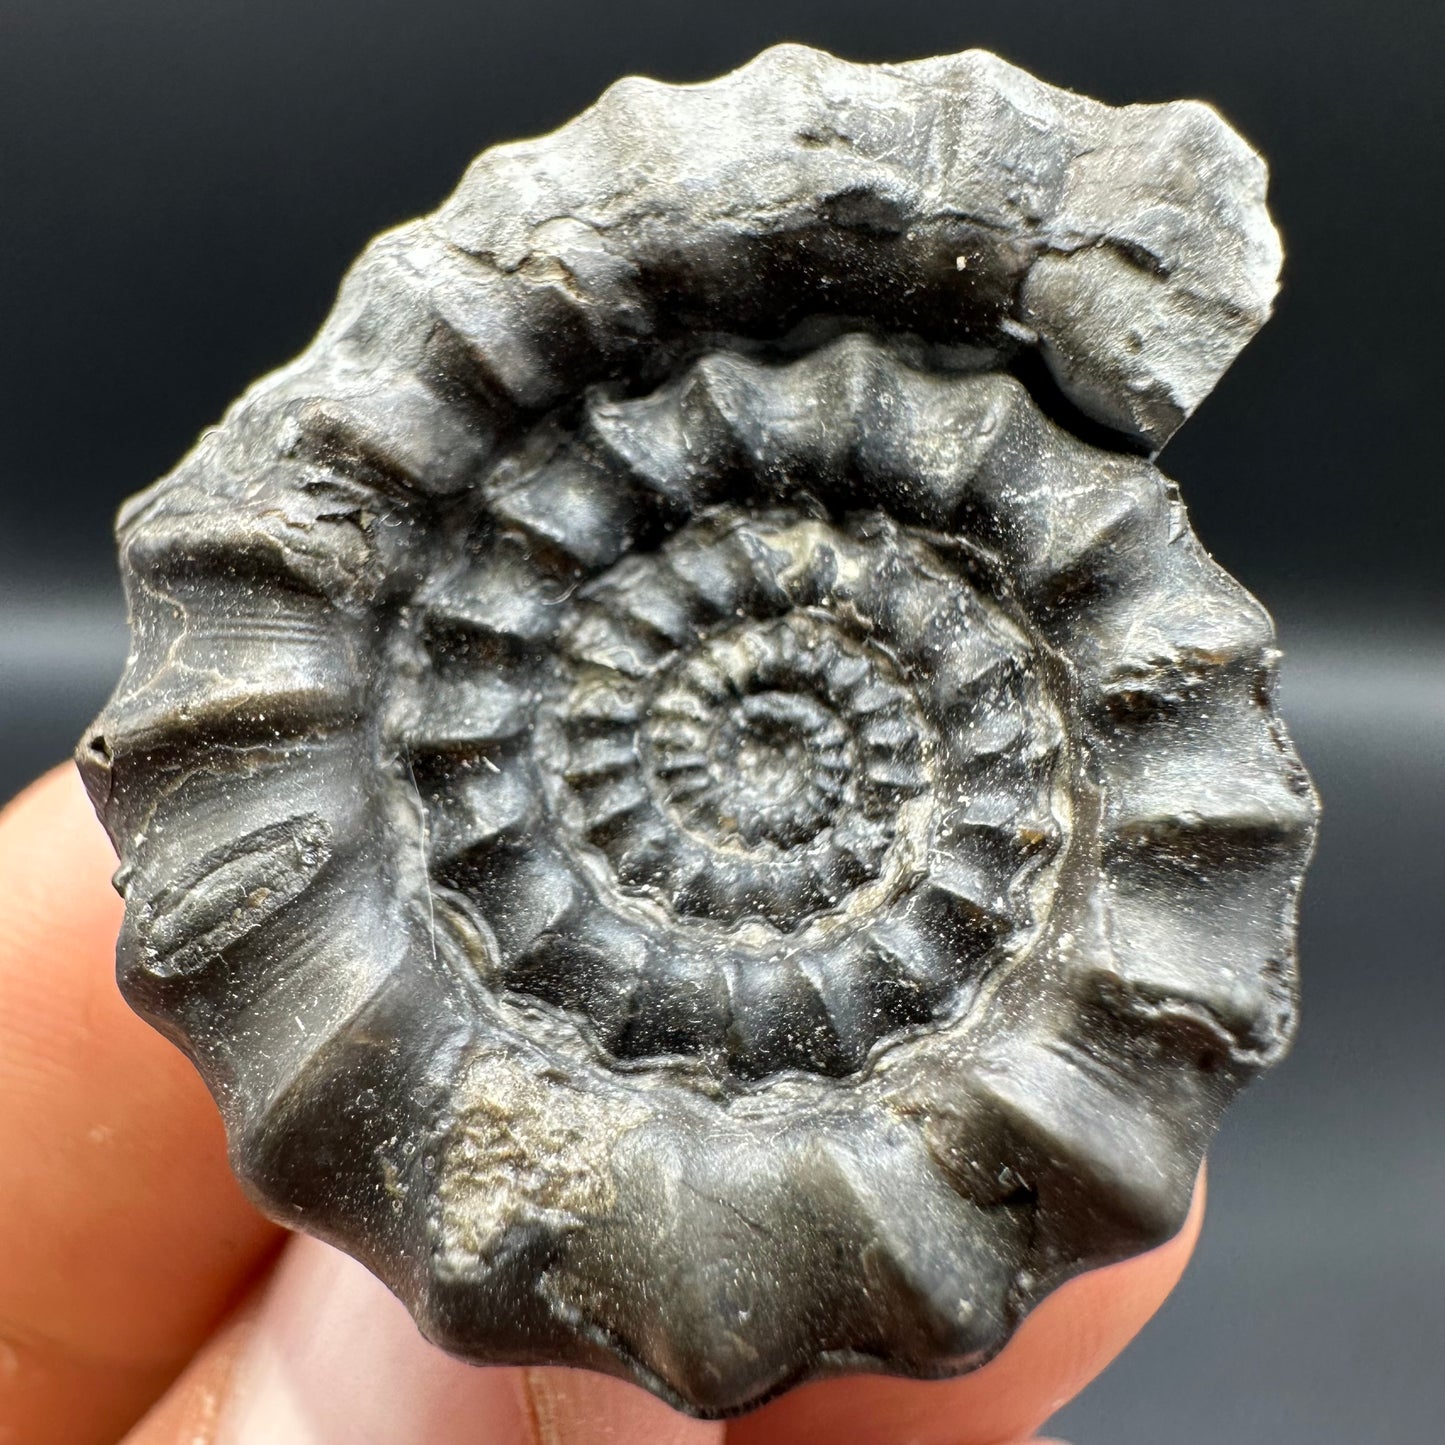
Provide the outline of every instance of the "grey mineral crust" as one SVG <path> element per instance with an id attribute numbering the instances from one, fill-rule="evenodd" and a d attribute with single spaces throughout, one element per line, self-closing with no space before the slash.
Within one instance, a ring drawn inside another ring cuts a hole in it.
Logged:
<path id="1" fill-rule="evenodd" d="M 436 1342 L 475 1361 L 564 1362 L 627 1376 L 694 1414 L 733 1414 L 803 1379 L 857 1369 L 946 1376 L 991 1358 L 1032 1305 L 1072 1274 L 1146 1249 L 1178 1229 L 1206 1146 L 1230 1097 L 1285 1050 L 1294 1025 L 1294 915 L 1316 804 L 1272 703 L 1277 658 L 1269 616 L 1199 548 L 1175 488 L 1150 460 L 1267 317 L 1281 260 L 1260 159 L 1203 104 L 1109 107 L 1053 89 L 985 53 L 868 67 L 788 45 L 706 86 L 626 80 L 553 136 L 487 151 L 440 210 L 371 243 L 309 350 L 247 393 L 118 523 L 134 646 L 116 694 L 77 752 L 83 777 L 122 858 L 119 981 L 130 1003 L 192 1056 L 223 1111 L 237 1172 L 260 1207 L 357 1255 L 393 1288 Z"/>

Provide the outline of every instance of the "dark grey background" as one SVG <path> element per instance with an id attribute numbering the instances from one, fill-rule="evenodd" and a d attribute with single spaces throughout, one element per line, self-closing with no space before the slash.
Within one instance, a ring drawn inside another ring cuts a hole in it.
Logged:
<path id="1" fill-rule="evenodd" d="M 985 45 L 1052 81 L 1116 102 L 1196 96 L 1213 101 L 1273 162 L 1272 203 L 1290 253 L 1278 315 L 1165 455 L 1207 545 L 1275 610 L 1288 654 L 1284 704 L 1326 800 L 1326 823 L 1304 913 L 1305 1023 L 1294 1057 L 1239 1105 L 1213 1154 L 1211 1211 L 1199 1257 L 1175 1298 L 1123 1360 L 1053 1426 L 1080 1445 L 1336 1445 L 1439 1439 L 1445 1432 L 1445 1179 L 1442 1175 L 1445 837 L 1445 673 L 1441 673 L 1438 578 L 1444 531 L 1438 438 L 1442 388 L 1442 7 L 1434 0 L 1272 5 L 1256 0 L 988 4 L 941 0 L 614 0 L 590 5 L 537 0 L 0 0 L 0 787 L 4 795 L 66 751 L 111 684 L 125 649 L 108 534 L 117 501 L 167 469 L 249 380 L 295 353 L 322 319 L 343 268 L 374 230 L 434 206 L 484 145 L 554 127 L 629 70 L 673 80 L 708 78 L 779 38 L 803 39 L 856 59 L 895 59 Z"/>

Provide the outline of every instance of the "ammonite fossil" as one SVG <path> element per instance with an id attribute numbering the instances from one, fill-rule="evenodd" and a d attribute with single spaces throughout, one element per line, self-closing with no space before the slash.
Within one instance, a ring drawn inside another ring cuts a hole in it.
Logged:
<path id="1" fill-rule="evenodd" d="M 687 1410 L 727 1414 L 815 1374 L 874 1368 L 928 1377 L 973 1368 L 1064 1278 L 1155 1244 L 1179 1227 L 1205 1146 L 1229 1097 L 1284 1049 L 1292 1029 L 1294 908 L 1315 819 L 1312 792 L 1274 712 L 1271 622 L 1195 542 L 1175 488 L 1149 461 L 1267 315 L 1280 259 L 1259 159 L 1204 105 L 1109 107 L 1054 90 L 984 53 L 872 68 L 787 46 L 712 84 L 679 88 L 629 79 L 552 137 L 486 152 L 437 214 L 379 237 L 360 258 L 314 346 L 250 392 L 118 524 L 135 643 L 122 684 L 78 754 L 89 789 L 122 857 L 121 983 L 131 1003 L 191 1054 L 224 1111 L 237 1170 L 261 1207 L 358 1255 L 405 1299 L 430 1338 L 476 1361 L 566 1361 L 630 1376 Z"/>

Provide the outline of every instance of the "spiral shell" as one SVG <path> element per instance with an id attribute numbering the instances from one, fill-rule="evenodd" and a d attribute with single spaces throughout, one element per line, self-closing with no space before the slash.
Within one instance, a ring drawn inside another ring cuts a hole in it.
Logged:
<path id="1" fill-rule="evenodd" d="M 439 213 L 378 238 L 354 267 L 316 343 L 253 391 L 119 522 L 134 645 L 123 680 L 77 756 L 123 861 L 120 982 L 132 1004 L 190 1052 L 223 1109 L 239 1174 L 264 1208 L 357 1254 L 405 1299 L 429 1337 L 477 1361 L 562 1361 L 625 1374 L 697 1414 L 736 1412 L 807 1376 L 865 1368 L 932 1376 L 973 1368 L 1064 1278 L 1163 1240 L 1180 1225 L 1204 1147 L 1228 1098 L 1285 1048 L 1293 1025 L 1293 915 L 1316 805 L 1271 703 L 1276 655 L 1268 616 L 1197 545 L 1174 488 L 1149 461 L 1267 315 L 1280 259 L 1258 158 L 1205 106 L 1108 107 L 1051 89 L 984 53 L 873 68 L 786 46 L 713 84 L 680 89 L 629 79 L 556 135 L 483 154 Z"/>

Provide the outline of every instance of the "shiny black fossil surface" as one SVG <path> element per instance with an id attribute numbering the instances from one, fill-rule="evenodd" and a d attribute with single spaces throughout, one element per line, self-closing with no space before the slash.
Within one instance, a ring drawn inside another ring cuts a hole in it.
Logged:
<path id="1" fill-rule="evenodd" d="M 1314 830 L 1315 800 L 1272 706 L 1275 654 L 1269 617 L 1194 541 L 1176 490 L 1150 460 L 1267 316 L 1280 262 L 1259 159 L 1203 105 L 1108 107 L 1052 89 L 984 53 L 873 68 L 786 46 L 704 87 L 625 81 L 556 135 L 487 152 L 437 214 L 379 237 L 358 261 L 314 346 L 257 387 L 119 522 L 134 645 L 124 679 L 78 753 L 89 790 L 122 856 L 121 984 L 132 1004 L 190 1052 L 219 1101 L 241 1178 L 265 1210 L 357 1254 L 404 1298 L 429 1337 L 470 1359 L 575 1363 L 629 1376 L 695 1413 L 732 1413 L 808 1376 L 866 1368 L 935 1377 L 987 1360 L 1032 1305 L 1070 1275 L 1154 1245 L 1179 1227 L 1204 1150 L 1227 1100 L 1286 1047 L 1293 1024 L 1295 899 Z"/>

